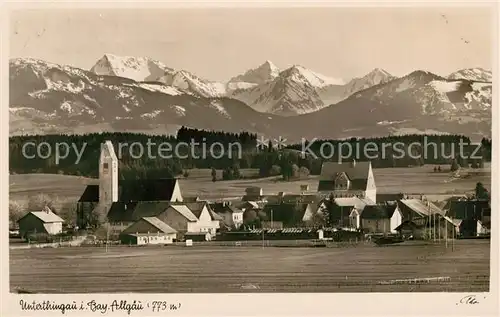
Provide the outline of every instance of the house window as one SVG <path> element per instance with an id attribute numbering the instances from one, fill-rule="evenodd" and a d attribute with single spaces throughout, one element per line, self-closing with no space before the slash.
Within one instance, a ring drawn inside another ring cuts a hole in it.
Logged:
<path id="1" fill-rule="evenodd" d="M 108 173 L 108 163 L 104 163 L 103 166 L 103 171 L 104 173 Z"/>

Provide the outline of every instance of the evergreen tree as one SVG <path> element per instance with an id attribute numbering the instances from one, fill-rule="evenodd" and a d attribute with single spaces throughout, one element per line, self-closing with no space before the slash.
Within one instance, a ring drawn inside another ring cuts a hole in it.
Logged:
<path id="1" fill-rule="evenodd" d="M 490 197 L 488 191 L 481 182 L 479 182 L 476 184 L 475 191 L 475 197 L 478 199 L 489 199 Z"/>

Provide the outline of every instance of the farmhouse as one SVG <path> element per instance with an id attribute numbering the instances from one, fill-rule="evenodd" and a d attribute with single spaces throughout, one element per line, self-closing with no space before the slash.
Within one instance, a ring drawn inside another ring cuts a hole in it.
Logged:
<path id="1" fill-rule="evenodd" d="M 474 199 L 472 200 L 449 200 L 443 209 L 447 210 L 446 211 L 446 215 L 453 219 L 458 219 L 462 220 L 469 219 L 473 219 L 480 220 L 486 223 L 491 221 L 491 209 L 490 204 L 488 200 L 480 200 Z"/>
<path id="2" fill-rule="evenodd" d="M 438 238 L 453 237 L 458 234 L 459 223 L 445 215 L 445 211 L 440 208 L 431 202 L 419 199 L 403 199 L 398 202 L 398 206 L 401 211 L 402 217 L 402 224 L 396 228 L 396 231 L 406 234 L 410 234 L 417 239 L 428 239 L 436 237 Z"/>
<path id="3" fill-rule="evenodd" d="M 445 215 L 444 211 L 431 202 L 418 199 L 402 199 L 398 201 L 398 206 L 402 214 L 403 221 L 413 221 L 416 223 L 426 223 L 430 217 L 436 216 L 436 217 L 440 216 L 441 217 Z"/>
<path id="4" fill-rule="evenodd" d="M 454 219 L 452 220 L 456 227 L 456 232 L 457 236 L 465 238 L 476 237 L 488 233 L 488 229 L 480 220 L 476 219 L 469 218 L 467 219 Z"/>
<path id="5" fill-rule="evenodd" d="M 376 203 L 377 199 L 377 191 L 371 164 L 371 162 L 357 162 L 354 160 L 351 162 L 344 163 L 328 162 L 323 163 L 318 188 L 318 192 L 322 195 L 333 195 L 335 198 L 340 197 L 350 197 L 367 198 Z"/>
<path id="6" fill-rule="evenodd" d="M 184 205 L 195 215 L 197 219 L 196 226 L 200 230 L 189 230 L 189 232 L 208 232 L 212 238 L 214 237 L 217 229 L 219 229 L 222 218 L 218 215 L 212 210 L 207 202 L 199 202 L 195 203 L 188 203 Z M 179 205 L 175 203 L 172 206 Z"/>
<path id="7" fill-rule="evenodd" d="M 375 203 L 369 199 L 366 198 L 350 197 L 348 198 L 334 198 L 332 202 L 329 198 L 325 199 L 321 201 L 318 208 L 320 212 L 324 212 L 330 208 L 332 225 L 336 227 L 346 227 L 353 228 L 357 229 L 361 227 L 361 215 L 366 205 L 375 205 Z"/>
<path id="8" fill-rule="evenodd" d="M 143 217 L 124 230 L 120 235 L 121 242 L 125 244 L 134 244 L 138 245 L 151 244 L 171 244 L 176 238 L 177 232 L 172 228 L 156 217 Z"/>
<path id="9" fill-rule="evenodd" d="M 217 203 L 210 205 L 210 207 L 222 220 L 225 225 L 232 229 L 239 229 L 243 223 L 243 217 L 244 211 L 231 205 L 229 202 L 223 202 Z"/>
<path id="10" fill-rule="evenodd" d="M 64 220 L 51 211 L 47 206 L 41 211 L 34 211 L 28 212 L 25 216 L 18 220 L 19 228 L 19 232 L 21 237 L 25 237 L 30 234 L 35 234 L 42 233 L 52 235 L 62 233 L 62 225 Z"/>
<path id="11" fill-rule="evenodd" d="M 397 233 L 396 228 L 402 224 L 402 214 L 397 204 L 380 204 L 378 205 L 369 205 L 365 206 L 362 212 L 361 217 L 361 225 L 362 229 L 366 232 L 373 233 L 381 233 L 385 234 L 392 233 Z"/>

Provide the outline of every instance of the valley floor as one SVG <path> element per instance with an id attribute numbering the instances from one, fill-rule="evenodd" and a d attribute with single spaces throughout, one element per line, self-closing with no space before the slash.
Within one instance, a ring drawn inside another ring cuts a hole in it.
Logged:
<path id="1" fill-rule="evenodd" d="M 367 245 L 339 248 L 225 247 L 212 246 L 187 248 L 178 246 L 144 247 L 111 246 L 107 251 L 102 247 L 84 247 L 49 249 L 28 249 L 10 250 L 10 279 L 11 291 L 23 290 L 32 292 L 51 293 L 84 293 L 107 292 L 161 293 L 255 292 L 481 292 L 489 290 L 490 254 L 490 242 L 486 240 L 457 240 L 452 251 L 451 245 L 445 248 L 444 242 L 433 244 L 414 241 L 401 244 L 382 247 Z M 431 278 L 429 283 L 410 283 L 403 280 Z"/>
<path id="2" fill-rule="evenodd" d="M 484 169 L 470 170 L 464 170 L 460 178 L 453 178 L 450 172 L 433 173 L 433 165 L 409 168 L 393 168 L 373 169 L 378 193 L 395 193 L 404 192 L 409 194 L 424 193 L 432 200 L 440 200 L 449 196 L 473 191 L 477 182 L 482 182 L 486 188 L 491 188 L 491 172 L 489 164 Z M 301 185 L 308 185 L 311 192 L 315 192 L 319 181 L 319 176 L 312 176 L 301 180 L 286 182 L 277 177 L 211 182 L 210 170 L 191 170 L 189 177 L 180 179 L 181 192 L 185 196 L 198 196 L 203 199 L 210 199 L 240 197 L 244 195 L 245 188 L 252 186 L 261 186 L 265 194 L 277 194 L 278 192 L 299 193 Z M 18 175 L 10 175 L 10 199 L 23 200 L 40 193 L 57 196 L 64 199 L 77 201 L 87 184 L 96 184 L 98 180 L 75 176 L 48 174 L 20 174 Z M 256 170 L 245 170 L 244 173 L 248 175 L 257 174 Z M 443 170 L 449 168 L 449 166 L 443 166 Z"/>

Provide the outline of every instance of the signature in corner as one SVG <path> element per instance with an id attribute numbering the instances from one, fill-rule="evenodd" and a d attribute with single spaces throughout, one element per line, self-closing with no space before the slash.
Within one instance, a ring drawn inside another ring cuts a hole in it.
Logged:
<path id="1" fill-rule="evenodd" d="M 476 295 L 468 295 L 464 297 L 459 301 L 459 304 L 464 304 L 468 305 L 479 304 L 479 300 L 477 299 Z"/>

